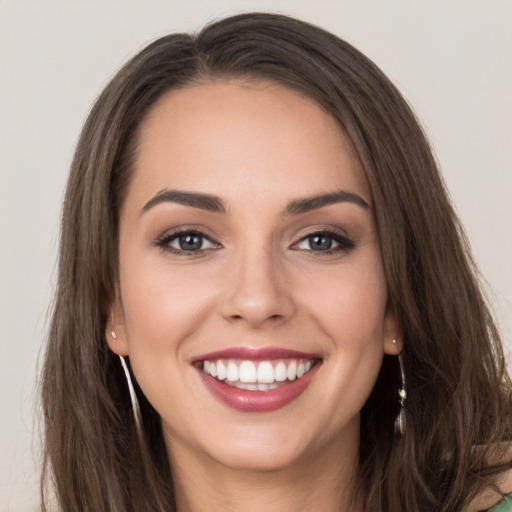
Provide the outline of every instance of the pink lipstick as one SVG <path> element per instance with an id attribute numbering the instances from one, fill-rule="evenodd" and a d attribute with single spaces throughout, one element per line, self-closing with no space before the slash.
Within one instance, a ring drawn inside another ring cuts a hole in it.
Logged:
<path id="1" fill-rule="evenodd" d="M 245 347 L 236 347 L 209 353 L 196 358 L 192 362 L 197 369 L 204 384 L 214 397 L 229 407 L 242 412 L 270 412 L 286 406 L 304 392 L 320 367 L 322 360 L 317 354 L 307 353 L 272 347 L 257 349 Z"/>

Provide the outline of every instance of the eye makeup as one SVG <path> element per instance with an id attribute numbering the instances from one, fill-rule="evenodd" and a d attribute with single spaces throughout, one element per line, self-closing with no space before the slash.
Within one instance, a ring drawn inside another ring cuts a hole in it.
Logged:
<path id="1" fill-rule="evenodd" d="M 208 234 L 197 228 L 183 226 L 166 232 L 155 241 L 155 245 L 163 251 L 180 256 L 197 256 L 213 250 L 221 248 L 221 245 L 217 242 Z"/>
<path id="2" fill-rule="evenodd" d="M 355 242 L 346 235 L 339 232 L 333 229 L 324 229 L 326 228 L 313 230 L 301 239 L 290 248 L 293 250 L 302 250 L 314 253 L 319 256 L 326 256 L 341 252 L 347 252 L 355 248 L 356 246 Z"/>
<path id="3" fill-rule="evenodd" d="M 211 235 L 206 233 L 200 229 L 183 226 L 166 232 L 155 241 L 155 245 L 163 251 L 179 256 L 196 256 L 222 248 L 220 243 L 213 239 Z M 304 251 L 316 256 L 327 256 L 342 252 L 348 252 L 356 247 L 355 242 L 346 235 L 332 229 L 323 228 L 311 230 L 290 246 L 290 249 L 296 251 Z"/>

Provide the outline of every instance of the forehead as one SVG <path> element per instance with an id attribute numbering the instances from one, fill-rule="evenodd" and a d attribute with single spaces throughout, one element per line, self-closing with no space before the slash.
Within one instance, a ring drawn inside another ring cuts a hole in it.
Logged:
<path id="1" fill-rule="evenodd" d="M 158 101 L 142 124 L 131 188 L 153 194 L 164 188 L 199 189 L 221 196 L 238 195 L 249 190 L 252 195 L 269 195 L 269 187 L 275 196 L 277 191 L 291 196 L 310 195 L 341 188 L 361 194 L 370 204 L 370 196 L 365 175 L 351 141 L 334 118 L 313 100 L 293 90 L 268 82 L 216 81 L 170 92 Z"/>

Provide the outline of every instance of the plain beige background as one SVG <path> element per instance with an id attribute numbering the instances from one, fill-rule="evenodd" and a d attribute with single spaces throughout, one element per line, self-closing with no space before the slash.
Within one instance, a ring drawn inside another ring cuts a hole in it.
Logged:
<path id="1" fill-rule="evenodd" d="M 433 144 L 453 198 L 466 227 L 482 272 L 494 292 L 491 296 L 508 348 L 512 343 L 512 1 L 508 0 L 275 0 L 271 1 L 199 0 L 166 1 L 24 0 L 0 1 L 0 492 L 0 511 L 26 512 L 37 509 L 37 494 L 39 439 L 36 409 L 36 369 L 47 326 L 46 319 L 54 284 L 59 215 L 66 175 L 79 130 L 93 100 L 118 66 L 155 37 L 174 31 L 197 30 L 208 20 L 239 11 L 262 10 L 283 12 L 317 24 L 338 34 L 370 56 L 392 79 L 417 111 Z"/>

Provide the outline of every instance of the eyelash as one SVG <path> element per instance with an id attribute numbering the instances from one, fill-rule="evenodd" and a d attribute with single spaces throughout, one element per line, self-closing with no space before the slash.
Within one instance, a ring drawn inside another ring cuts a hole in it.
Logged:
<path id="1" fill-rule="evenodd" d="M 217 243 L 210 236 L 200 230 L 194 229 L 181 228 L 175 231 L 168 232 L 159 237 L 156 242 L 156 246 L 166 252 L 181 256 L 198 256 L 212 249 L 201 249 L 194 251 L 188 251 L 175 248 L 170 245 L 173 241 L 183 236 L 189 235 L 201 237 L 202 240 L 206 240 L 216 247 L 215 248 L 221 245 Z"/>
<path id="2" fill-rule="evenodd" d="M 196 229 L 191 229 L 182 228 L 172 232 L 168 232 L 159 237 L 155 243 L 157 247 L 166 252 L 180 256 L 199 256 L 213 249 L 221 247 L 212 237 L 201 231 Z M 356 244 L 348 237 L 336 231 L 327 229 L 322 229 L 308 233 L 300 238 L 301 239 L 292 246 L 292 250 L 300 251 L 302 249 L 293 249 L 301 243 L 313 237 L 323 237 L 331 239 L 338 245 L 335 248 L 322 251 L 316 251 L 312 249 L 303 249 L 307 252 L 314 253 L 319 256 L 327 256 L 341 252 L 347 252 L 355 248 Z M 186 235 L 199 236 L 203 241 L 205 240 L 212 244 L 214 247 L 189 251 L 172 247 L 170 244 L 182 236 Z"/>
<path id="3" fill-rule="evenodd" d="M 322 229 L 320 230 L 316 230 L 303 236 L 298 242 L 294 244 L 294 247 L 307 240 L 313 237 L 323 237 L 331 239 L 339 245 L 337 247 L 323 251 L 315 251 L 312 249 L 307 249 L 305 250 L 320 256 L 327 256 L 342 252 L 347 252 L 355 248 L 355 242 L 348 237 L 334 230 L 326 229 Z"/>

